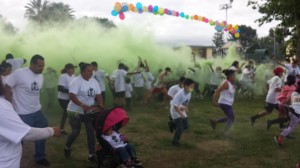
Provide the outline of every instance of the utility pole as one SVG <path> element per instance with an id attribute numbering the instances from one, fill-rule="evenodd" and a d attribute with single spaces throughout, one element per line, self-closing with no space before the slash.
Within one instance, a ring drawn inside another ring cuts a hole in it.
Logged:
<path id="1" fill-rule="evenodd" d="M 230 0 L 230 2 L 225 4 L 220 5 L 220 10 L 225 10 L 226 12 L 226 23 L 228 23 L 228 9 L 231 9 L 232 7 L 232 5 L 231 5 L 233 1 L 234 0 Z"/>

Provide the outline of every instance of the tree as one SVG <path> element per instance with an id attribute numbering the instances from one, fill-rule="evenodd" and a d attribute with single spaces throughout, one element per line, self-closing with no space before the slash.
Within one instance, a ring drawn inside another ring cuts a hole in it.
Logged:
<path id="1" fill-rule="evenodd" d="M 213 39 L 214 40 L 212 40 L 216 49 L 214 52 L 217 54 L 222 55 L 222 46 L 225 44 L 223 36 L 224 36 L 224 32 L 222 31 L 218 31 L 214 34 Z"/>
<path id="2" fill-rule="evenodd" d="M 286 37 L 291 34 L 291 39 L 294 39 L 295 43 L 294 42 L 294 46 L 296 49 L 296 55 L 297 59 L 300 59 L 300 10 L 300 5 L 299 0 L 262 0 L 258 2 L 258 0 L 248 0 L 248 5 L 253 7 L 251 8 L 256 9 L 260 12 L 264 15 L 256 21 L 258 21 L 260 25 L 271 22 L 275 20 L 280 22 L 278 26 L 279 27 L 290 31 L 284 35 Z"/>
<path id="3" fill-rule="evenodd" d="M 46 13 L 47 19 L 48 21 L 53 22 L 51 21 L 58 22 L 64 22 L 70 20 L 72 20 L 74 17 L 73 12 L 74 14 L 74 12 L 71 7 L 67 4 L 61 3 L 63 2 L 55 3 L 55 2 L 50 4 L 47 10 L 47 15 Z"/>
<path id="4" fill-rule="evenodd" d="M 47 12 L 49 5 L 49 1 L 47 0 L 41 1 L 43 0 L 31 0 L 25 7 L 26 9 L 25 14 L 25 18 L 29 18 L 28 19 L 36 22 L 41 24 L 45 22 L 47 17 Z"/>
<path id="5" fill-rule="evenodd" d="M 93 21 L 97 23 L 106 28 L 115 28 L 116 26 L 113 21 L 110 20 L 106 18 L 92 17 L 88 17 L 86 16 L 82 18 L 77 21 L 84 21 L 82 22 L 87 21 Z"/>
<path id="6" fill-rule="evenodd" d="M 13 24 L 8 21 L 1 15 L 0 16 L 0 29 L 1 29 L 6 33 L 10 34 L 14 34 L 18 31 L 17 30 L 14 26 Z"/>

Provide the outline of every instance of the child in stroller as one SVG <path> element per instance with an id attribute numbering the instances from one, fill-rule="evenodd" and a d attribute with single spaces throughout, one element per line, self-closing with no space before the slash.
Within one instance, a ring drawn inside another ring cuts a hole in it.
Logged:
<path id="1" fill-rule="evenodd" d="M 112 147 L 114 151 L 118 156 L 121 160 L 122 164 L 121 165 L 122 168 L 136 167 L 140 167 L 141 166 L 141 162 L 137 159 L 136 154 L 136 152 L 132 144 L 128 143 L 127 138 L 124 136 L 113 130 L 112 126 L 111 128 L 107 129 L 102 135 L 102 138 L 108 142 Z"/>
<path id="2" fill-rule="evenodd" d="M 127 140 L 124 136 L 118 133 L 118 130 L 124 126 L 125 126 L 129 119 L 124 109 L 119 107 L 115 107 L 115 108 L 103 111 L 94 116 L 94 124 L 96 135 L 96 137 L 99 142 L 99 148 L 96 153 L 98 157 L 98 168 L 113 168 L 118 167 L 121 163 L 121 167 L 128 168 L 130 167 L 135 168 L 142 168 L 141 163 L 136 157 L 135 149 L 133 147 Z"/>

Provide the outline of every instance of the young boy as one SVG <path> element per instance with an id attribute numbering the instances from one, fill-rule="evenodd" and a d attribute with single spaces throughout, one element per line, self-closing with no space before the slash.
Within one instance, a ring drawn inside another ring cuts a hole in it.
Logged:
<path id="1" fill-rule="evenodd" d="M 125 168 L 138 167 L 142 165 L 142 164 L 137 158 L 135 149 L 132 144 L 128 143 L 127 142 L 126 138 L 124 136 L 113 130 L 113 128 L 109 128 L 102 134 L 102 138 L 108 142 L 112 147 L 116 153 L 117 153 L 121 160 L 122 161 L 121 168 Z"/>
<path id="2" fill-rule="evenodd" d="M 126 106 L 126 110 L 129 111 L 131 110 L 131 102 L 132 92 L 133 90 L 130 77 L 126 77 L 125 80 L 126 84 L 125 85 L 125 94 Z"/>
<path id="3" fill-rule="evenodd" d="M 188 124 L 188 118 L 186 113 L 188 108 L 187 107 L 189 102 L 191 98 L 191 93 L 194 89 L 195 85 L 193 80 L 188 78 L 184 80 L 183 85 L 183 89 L 178 92 L 173 99 L 170 104 L 171 104 L 171 109 L 170 111 L 171 117 L 174 121 L 176 129 L 175 130 L 174 136 L 172 141 L 172 145 L 176 146 L 180 146 L 180 141 L 179 143 L 183 130 L 184 129 L 188 129 L 189 125 Z"/>

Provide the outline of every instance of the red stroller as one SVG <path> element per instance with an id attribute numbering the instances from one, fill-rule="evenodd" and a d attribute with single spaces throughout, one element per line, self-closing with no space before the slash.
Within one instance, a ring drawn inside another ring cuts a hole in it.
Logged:
<path id="1" fill-rule="evenodd" d="M 94 116 L 94 125 L 97 141 L 98 139 L 99 145 L 99 146 L 96 152 L 96 153 L 98 160 L 98 168 L 114 168 L 119 166 L 121 162 L 120 158 L 119 158 L 113 150 L 112 146 L 105 140 L 101 136 L 103 132 L 107 130 L 109 128 L 114 128 L 115 131 L 117 131 L 124 126 L 125 126 L 129 119 L 124 109 L 119 107 L 115 107 L 115 108 L 102 111 L 100 113 L 96 113 Z"/>

